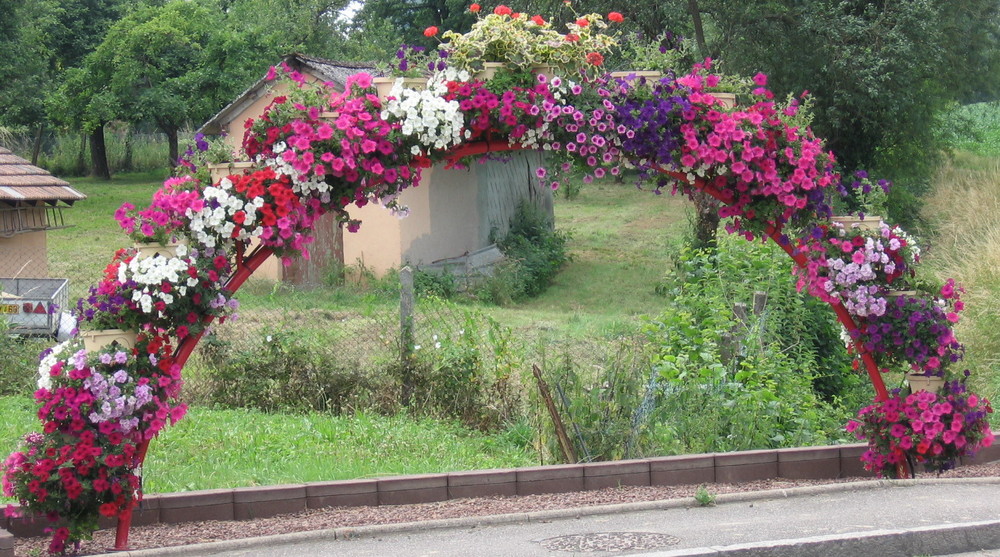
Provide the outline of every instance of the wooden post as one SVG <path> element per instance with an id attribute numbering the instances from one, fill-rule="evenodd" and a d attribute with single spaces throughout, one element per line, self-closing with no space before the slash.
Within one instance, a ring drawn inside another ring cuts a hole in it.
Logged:
<path id="1" fill-rule="evenodd" d="M 763 312 L 767 302 L 768 296 L 767 292 L 761 291 L 755 291 L 753 299 L 753 315 L 760 316 Z"/>
<path id="2" fill-rule="evenodd" d="M 555 429 L 559 444 L 565 458 L 568 463 L 577 463 L 578 461 L 572 444 L 566 432 L 560 416 L 551 395 L 547 384 L 542 377 L 541 371 L 538 366 L 533 364 L 533 373 L 536 379 L 541 396 L 548 410 Z"/>

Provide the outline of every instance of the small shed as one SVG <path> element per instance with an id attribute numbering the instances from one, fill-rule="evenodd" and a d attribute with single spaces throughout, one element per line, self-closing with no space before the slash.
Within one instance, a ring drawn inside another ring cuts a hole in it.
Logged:
<path id="1" fill-rule="evenodd" d="M 71 187 L 69 183 L 30 163 L 4 147 L 0 147 L 0 277 L 19 278 L 48 278 L 47 241 L 47 231 L 66 227 L 63 210 L 70 207 L 77 201 L 85 199 L 85 195 Z"/>
<path id="2" fill-rule="evenodd" d="M 311 261 L 297 261 L 285 270 L 276 261 L 258 271 L 258 275 L 300 284 L 319 283 L 327 271 L 337 265 L 359 265 L 379 275 L 403 265 L 429 266 L 446 262 L 458 269 L 469 267 L 464 258 L 495 252 L 488 249 L 494 233 L 504 234 L 519 204 L 524 201 L 536 204 L 552 215 L 553 204 L 551 191 L 537 183 L 534 171 L 542 162 L 542 154 L 534 152 L 513 152 L 467 169 L 447 169 L 441 164 L 424 170 L 419 186 L 405 190 L 400 196 L 400 203 L 410 209 L 409 217 L 399 218 L 380 206 L 371 204 L 362 208 L 348 207 L 349 214 L 363 222 L 357 233 L 344 232 L 331 214 L 316 225 Z M 260 79 L 198 130 L 207 135 L 225 135 L 225 141 L 237 152 L 241 148 L 244 124 L 248 118 L 256 119 L 275 96 L 285 94 L 284 85 Z M 293 53 L 282 60 L 314 82 L 329 82 L 342 90 L 348 76 L 360 72 L 375 74 L 374 64 L 339 62 Z"/>

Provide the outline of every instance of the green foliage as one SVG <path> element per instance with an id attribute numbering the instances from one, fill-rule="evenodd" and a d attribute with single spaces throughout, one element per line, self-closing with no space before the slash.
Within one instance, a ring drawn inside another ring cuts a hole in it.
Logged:
<path id="1" fill-rule="evenodd" d="M 966 151 L 982 156 L 1000 156 L 1000 101 L 990 103 L 979 103 L 961 106 L 952 109 L 944 119 L 942 133 L 955 149 Z"/>
<path id="2" fill-rule="evenodd" d="M 569 259 L 566 249 L 568 234 L 553 229 L 551 221 L 539 207 L 523 202 L 511 220 L 509 232 L 495 243 L 504 254 L 509 263 L 498 267 L 493 275 L 480 290 L 480 297 L 498 305 L 536 296 L 548 287 L 559 270 Z"/>
<path id="3" fill-rule="evenodd" d="M 314 411 L 341 413 L 369 407 L 374 392 L 386 385 L 378 385 L 378 379 L 363 372 L 358 362 L 344 360 L 317 334 L 305 331 L 294 333 L 284 330 L 276 330 L 263 335 L 257 342 L 235 350 L 220 341 L 209 342 L 209 385 L 201 387 L 208 402 L 227 408 L 251 408 L 266 411 L 303 412 Z"/>
<path id="4" fill-rule="evenodd" d="M 892 221 L 908 226 L 917 213 L 917 197 L 926 192 L 943 143 L 936 129 L 939 116 L 955 99 L 993 97 L 998 93 L 998 3 L 988 0 L 957 3 L 932 0 L 880 3 L 854 1 L 830 2 L 821 0 L 732 3 L 719 0 L 701 0 L 701 11 L 711 15 L 718 32 L 712 34 L 713 51 L 719 53 L 736 70 L 751 75 L 759 71 L 766 73 L 777 94 L 798 93 L 808 89 L 816 98 L 814 127 L 846 169 L 863 168 L 896 184 L 890 204 Z"/>
<path id="5" fill-rule="evenodd" d="M 11 395 L 17 395 L 21 396 L 31 394 L 37 389 L 38 357 L 40 352 L 50 344 L 49 339 L 35 339 L 9 335 L 9 326 L 7 320 L 0 315 L 0 396 Z"/>
<path id="6" fill-rule="evenodd" d="M 418 330 L 408 370 L 409 385 L 404 385 L 408 390 L 411 411 L 440 418 L 459 420 L 464 425 L 484 430 L 495 430 L 505 424 L 517 421 L 523 414 L 518 374 L 524 363 L 524 350 L 517 345 L 510 329 L 478 311 L 464 308 L 443 300 L 430 298 L 421 302 L 421 314 L 425 317 L 417 323 Z"/>
<path id="7" fill-rule="evenodd" d="M 114 130 L 106 135 L 108 163 L 112 173 L 162 171 L 166 169 L 165 161 L 168 155 L 168 148 L 164 136 L 157 134 L 132 134 L 127 130 L 119 131 Z M 89 143 L 81 142 L 80 134 L 71 134 L 59 133 L 46 146 L 40 155 L 38 165 L 52 173 L 63 178 L 84 176 L 87 172 L 87 163 L 90 159 Z"/>
<path id="8" fill-rule="evenodd" d="M 430 26 L 437 26 L 442 30 L 451 30 L 462 32 L 469 30 L 476 19 L 468 10 L 468 3 L 464 0 L 419 0 L 404 2 L 393 0 L 368 0 L 357 14 L 348 32 L 349 42 L 370 40 L 371 35 L 383 37 L 388 43 L 376 45 L 385 48 L 383 55 L 375 58 L 388 59 L 400 44 L 417 45 L 428 47 L 437 46 L 437 42 L 424 36 L 423 31 Z"/>
<path id="9" fill-rule="evenodd" d="M 712 493 L 703 485 L 699 485 L 694 496 L 697 503 L 701 506 L 711 506 L 715 504 L 716 495 Z"/>
<path id="10" fill-rule="evenodd" d="M 852 372 L 830 309 L 795 290 L 792 274 L 773 270 L 789 267 L 786 255 L 772 245 L 748 244 L 739 238 L 725 237 L 716 253 L 683 251 L 677 258 L 675 271 L 660 288 L 668 298 L 666 311 L 650 322 L 646 333 L 657 348 L 653 364 L 661 379 L 659 405 L 671 419 L 662 425 L 666 435 L 673 436 L 683 452 L 704 452 L 818 444 L 841 438 L 840 427 L 852 407 L 870 395 L 861 390 L 862 379 Z M 752 305 L 755 291 L 766 291 L 768 300 L 759 314 L 748 309 L 745 322 L 734 314 L 733 303 L 742 302 Z"/>
<path id="11" fill-rule="evenodd" d="M 654 424 L 665 417 L 655 403 L 654 378 L 648 355 L 640 341 L 622 338 L 603 343 L 596 342 L 589 346 L 586 357 L 566 351 L 559 355 L 556 362 L 546 365 L 546 379 L 558 407 L 562 409 L 567 432 L 573 442 L 578 458 L 584 461 L 602 461 L 644 457 L 671 451 L 658 443 L 662 440 L 655 438 Z M 596 360 L 596 365 L 585 365 Z M 548 438 L 554 443 L 551 433 Z"/>
<path id="12" fill-rule="evenodd" d="M 446 269 L 438 272 L 434 272 L 418 269 L 413 274 L 413 279 L 415 295 L 418 297 L 430 296 L 441 299 L 450 299 L 457 295 L 458 291 L 458 282 L 455 275 Z"/>

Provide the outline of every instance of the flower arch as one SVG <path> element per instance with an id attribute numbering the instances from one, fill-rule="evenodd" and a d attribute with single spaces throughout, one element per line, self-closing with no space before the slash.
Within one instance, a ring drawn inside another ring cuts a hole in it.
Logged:
<path id="1" fill-rule="evenodd" d="M 829 302 L 850 336 L 850 345 L 873 383 L 876 401 L 847 426 L 872 447 L 862 459 L 876 473 L 908 473 L 908 457 L 940 469 L 993 440 L 985 415 L 990 403 L 965 391 L 964 378 L 952 371 L 962 353 L 951 329 L 962 308 L 959 289 L 950 280 L 938 292 L 891 297 L 891 291 L 910 284 L 913 274 L 912 241 L 900 229 L 881 223 L 872 233 L 832 223 L 829 198 L 842 181 L 835 171 L 835 158 L 809 128 L 796 98 L 778 103 L 761 73 L 736 107 L 715 90 L 721 79 L 708 59 L 680 78 L 594 75 L 600 58 L 583 53 L 582 72 L 566 72 L 569 61 L 560 62 L 560 76 L 541 68 L 522 68 L 494 83 L 464 69 L 446 67 L 411 88 L 400 77 L 386 96 L 378 96 L 368 73 L 352 75 L 341 92 L 326 84 L 314 87 L 287 66 L 268 75 L 293 82 L 292 94 L 276 98 L 258 119 L 247 122 L 243 146 L 255 168 L 214 181 L 187 176 L 168 179 L 147 208 L 123 207 L 116 216 L 126 231 L 153 239 L 180 238 L 177 254 L 143 255 L 131 249 L 117 251 L 102 279 L 77 306 L 82 326 L 109 323 L 139 332 L 135 345 L 116 344 L 89 350 L 73 338 L 43 354 L 37 394 L 42 433 L 33 434 L 4 462 L 3 493 L 19 498 L 24 509 L 68 520 L 69 526 L 55 529 L 51 549 L 56 553 L 96 528 L 98 515 L 119 518 L 117 548 L 126 549 L 132 510 L 141 495 L 138 472 L 149 442 L 166 424 L 181 419 L 187 409 L 178 400 L 182 369 L 208 326 L 231 315 L 237 305 L 232 296 L 268 257 L 308 257 L 313 221 L 332 211 L 350 231 L 361 225 L 350 217 L 349 208 L 378 202 L 390 210 L 400 210 L 399 193 L 419 182 L 421 170 L 436 162 L 459 166 L 491 152 L 532 148 L 553 154 L 552 168 L 538 169 L 538 178 L 555 188 L 569 158 L 586 167 L 588 179 L 618 174 L 627 163 L 657 189 L 690 194 L 702 190 L 720 201 L 729 232 L 776 242 L 792 258 L 802 289 Z M 890 366 L 951 379 L 941 391 L 888 392 L 881 373 Z M 575 23 L 578 34 L 599 22 L 593 13 Z M 514 20 L 528 16 L 507 12 L 493 15 Z"/>

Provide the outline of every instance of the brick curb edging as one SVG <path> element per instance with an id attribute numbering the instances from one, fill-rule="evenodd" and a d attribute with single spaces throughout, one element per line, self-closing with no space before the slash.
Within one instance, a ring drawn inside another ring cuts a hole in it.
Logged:
<path id="1" fill-rule="evenodd" d="M 797 479 L 832 479 L 873 475 L 863 469 L 859 456 L 868 448 L 866 444 L 844 445 L 672 456 L 633 460 L 473 471 L 243 488 L 210 490 L 147 495 L 132 519 L 134 525 L 211 520 L 241 520 L 268 517 L 328 506 L 368 506 L 414 504 L 477 496 L 507 496 L 594 490 L 620 486 L 649 486 L 746 482 L 776 478 Z M 13 538 L 41 535 L 48 521 L 25 518 L 0 519 L 0 557 L 13 557 Z M 964 464 L 977 464 L 1000 460 L 1000 444 L 980 451 L 975 459 L 967 459 Z M 102 528 L 114 527 L 114 520 L 102 520 Z"/>

